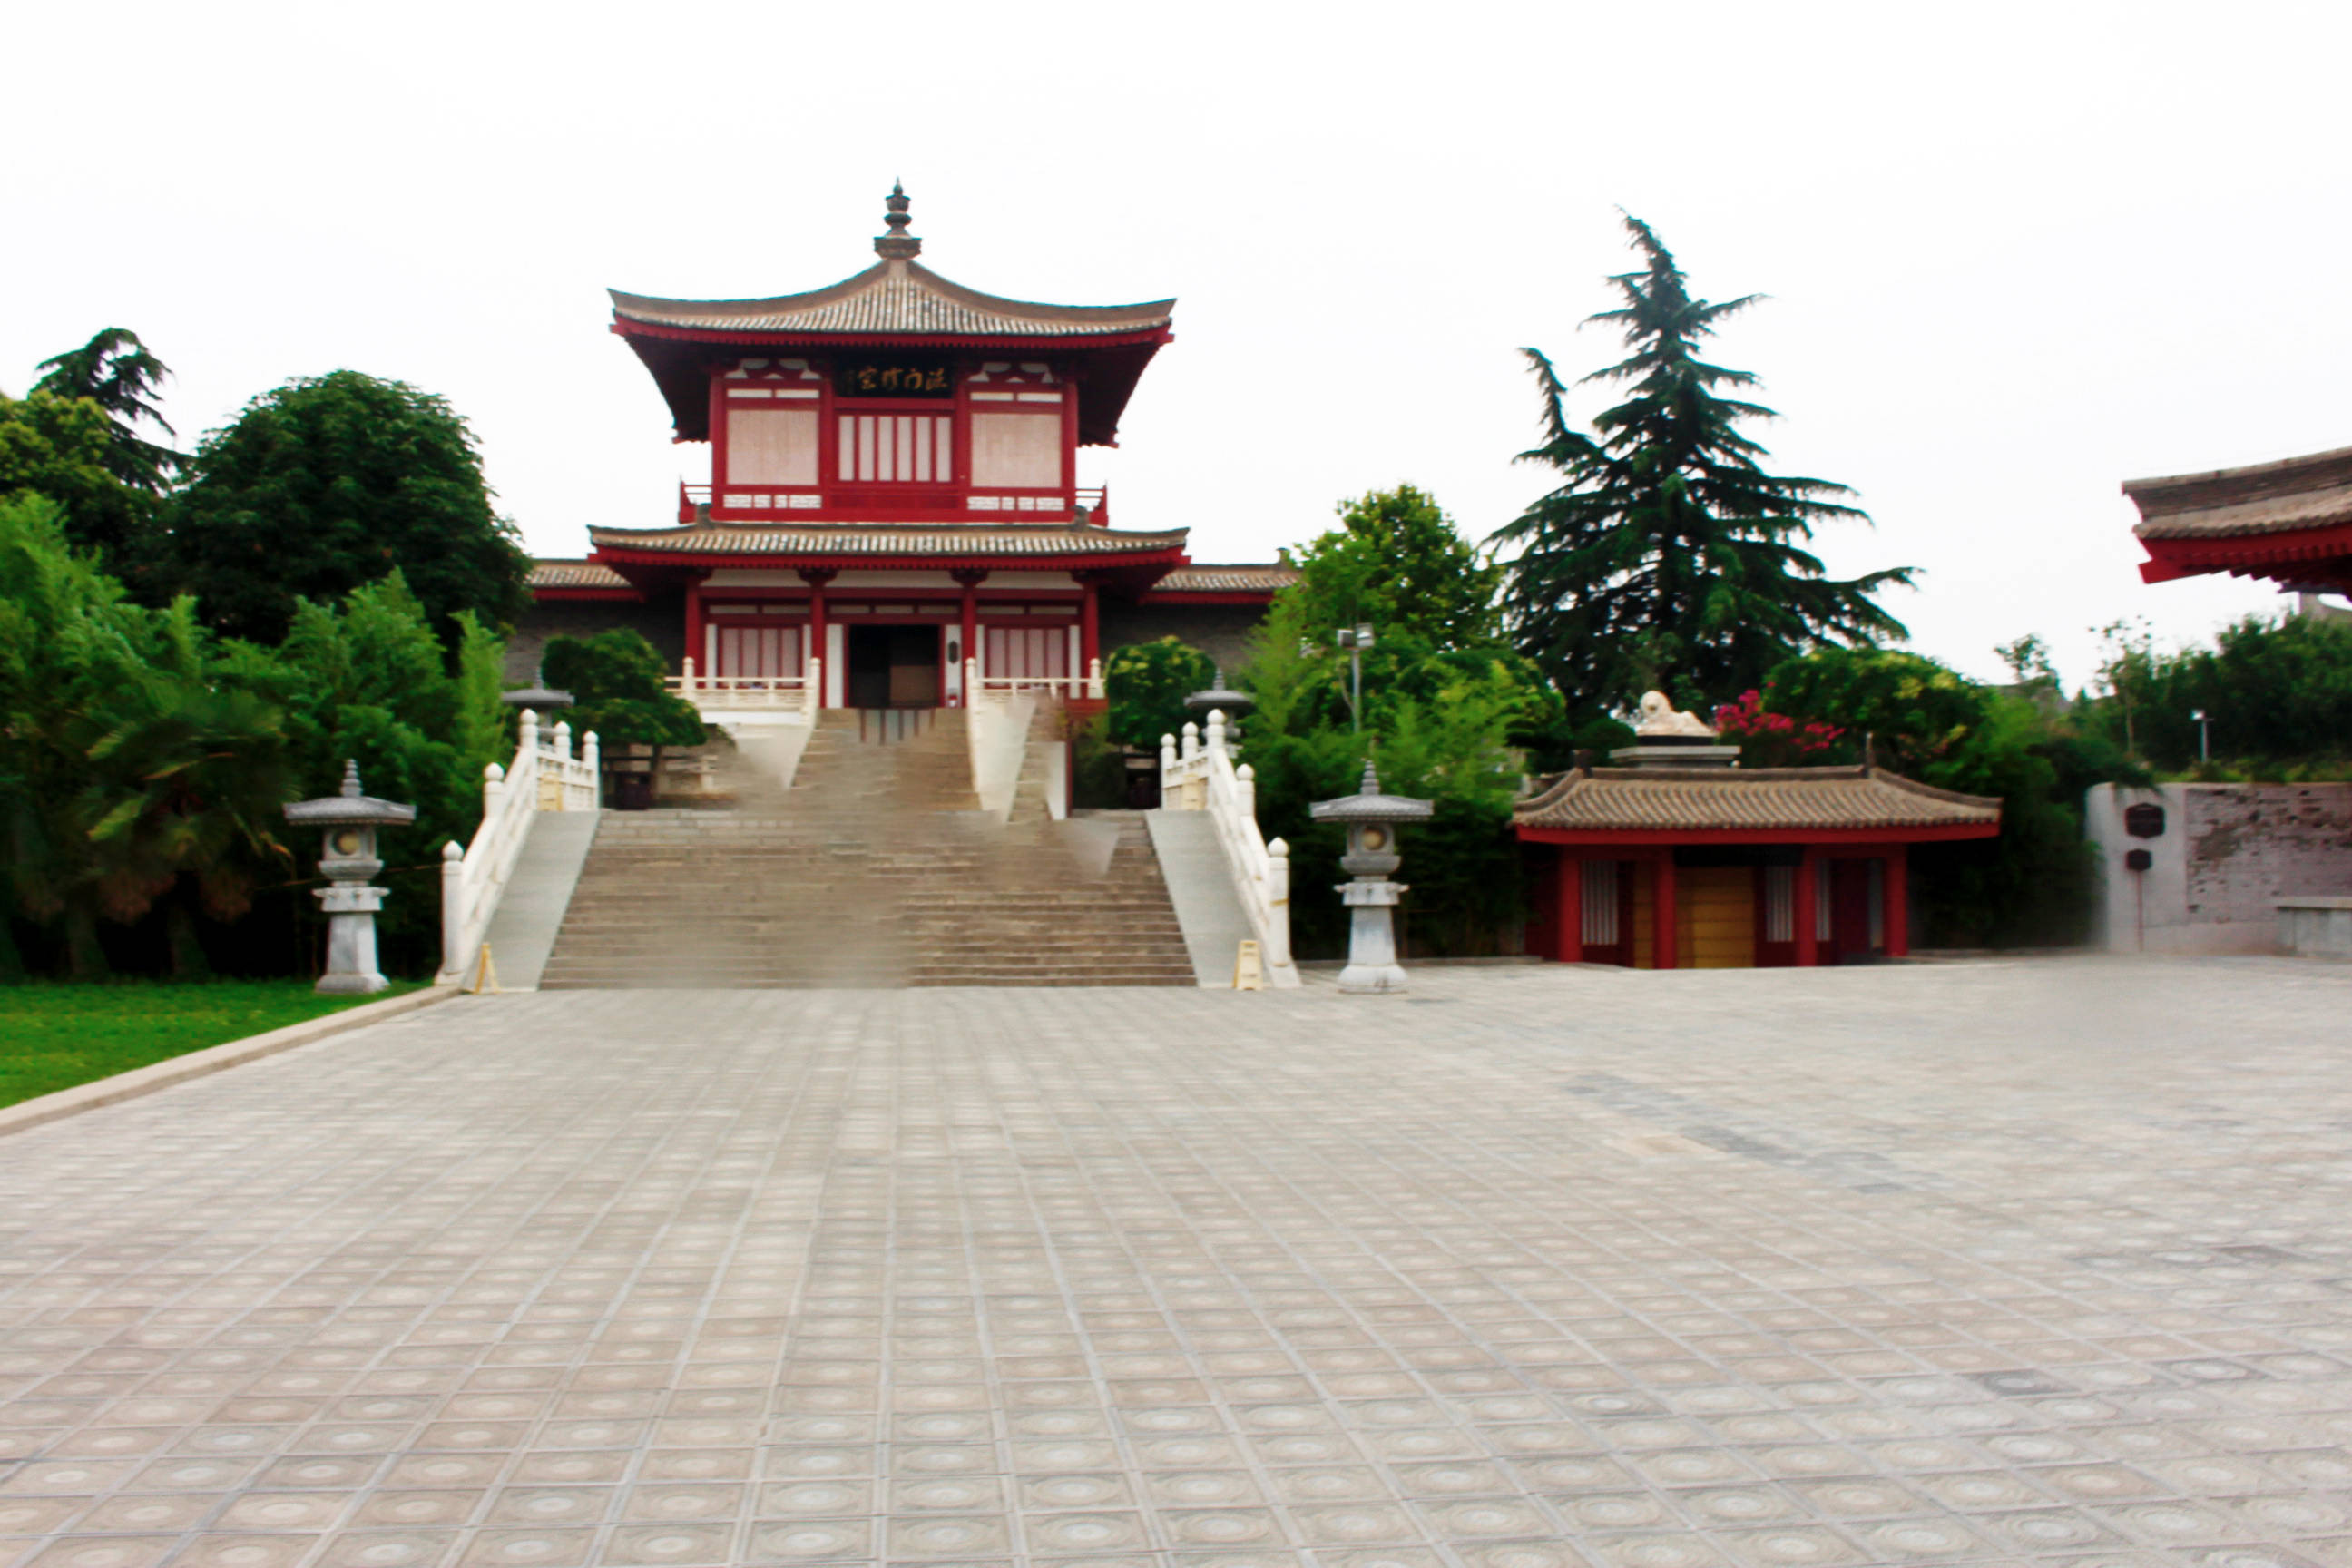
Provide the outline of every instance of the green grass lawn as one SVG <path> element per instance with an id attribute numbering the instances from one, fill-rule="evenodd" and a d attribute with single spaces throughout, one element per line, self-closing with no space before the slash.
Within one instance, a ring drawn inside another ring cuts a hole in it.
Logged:
<path id="1" fill-rule="evenodd" d="M 417 988 L 415 983 L 396 983 L 371 998 L 315 995 L 307 979 L 184 983 L 143 981 L 76 984 L 49 983 L 0 986 L 0 1107 Z"/>

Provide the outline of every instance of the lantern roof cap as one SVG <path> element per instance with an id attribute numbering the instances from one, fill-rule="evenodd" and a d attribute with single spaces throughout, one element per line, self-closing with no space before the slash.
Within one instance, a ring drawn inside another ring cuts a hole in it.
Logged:
<path id="1" fill-rule="evenodd" d="M 1433 814 L 1433 804 L 1428 800 L 1381 794 L 1374 763 L 1367 759 L 1359 793 L 1311 804 L 1310 814 L 1313 820 L 1358 823 L 1426 819 Z"/>
<path id="2" fill-rule="evenodd" d="M 289 825 L 311 826 L 399 826 L 413 823 L 417 811 L 414 805 L 396 803 L 363 795 L 355 759 L 348 761 L 341 790 L 337 795 L 286 804 L 283 809 Z"/>

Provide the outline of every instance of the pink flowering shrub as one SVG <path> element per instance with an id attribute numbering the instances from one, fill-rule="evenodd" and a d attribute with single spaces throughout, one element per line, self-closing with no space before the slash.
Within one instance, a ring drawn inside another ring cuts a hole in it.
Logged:
<path id="1" fill-rule="evenodd" d="M 1712 721 L 1721 738 L 1742 746 L 1742 762 L 1750 766 L 1790 766 L 1819 763 L 1846 734 L 1842 727 L 1820 721 L 1802 721 L 1766 709 L 1763 693 L 1751 688 L 1733 702 L 1717 707 Z"/>

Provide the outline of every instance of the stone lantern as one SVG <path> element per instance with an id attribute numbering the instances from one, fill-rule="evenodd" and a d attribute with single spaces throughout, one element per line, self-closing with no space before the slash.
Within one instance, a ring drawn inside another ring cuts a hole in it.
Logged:
<path id="1" fill-rule="evenodd" d="M 349 761 L 339 795 L 292 803 L 283 807 L 289 825 L 324 829 L 324 842 L 320 866 L 331 884 L 313 892 L 331 921 L 326 969 L 314 989 L 321 994 L 363 994 L 383 990 L 389 983 L 378 970 L 373 919 L 386 890 L 369 885 L 369 879 L 384 868 L 375 848 L 378 829 L 411 824 L 416 807 L 363 795 L 355 761 Z"/>
<path id="2" fill-rule="evenodd" d="M 1396 993 L 1407 989 L 1406 974 L 1397 962 L 1391 911 L 1407 887 L 1386 879 L 1402 863 L 1396 849 L 1396 823 L 1430 818 L 1433 809 L 1431 801 L 1382 795 L 1373 763 L 1367 760 L 1359 794 L 1311 805 L 1312 819 L 1342 823 L 1348 830 L 1348 847 L 1339 865 L 1355 879 L 1336 888 L 1352 911 L 1349 960 L 1339 977 L 1339 990 L 1352 994 Z"/>

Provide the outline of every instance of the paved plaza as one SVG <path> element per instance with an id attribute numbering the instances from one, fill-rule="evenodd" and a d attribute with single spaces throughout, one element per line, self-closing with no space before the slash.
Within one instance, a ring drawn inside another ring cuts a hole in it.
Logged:
<path id="1" fill-rule="evenodd" d="M 0 1565 L 79 1568 L 791 1563 L 1053 1564 L 1059 1568 L 1490 1568 L 1990 1563 L 2352 1564 L 2352 969 L 2270 961 L 2079 961 L 1648 974 L 1556 967 L 1423 970 L 1410 998 L 1170 991 L 578 992 L 465 999 L 0 1142 Z"/>

